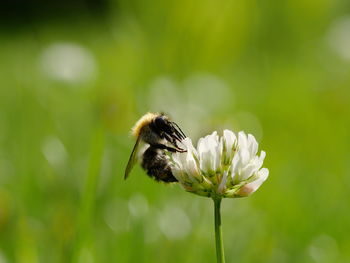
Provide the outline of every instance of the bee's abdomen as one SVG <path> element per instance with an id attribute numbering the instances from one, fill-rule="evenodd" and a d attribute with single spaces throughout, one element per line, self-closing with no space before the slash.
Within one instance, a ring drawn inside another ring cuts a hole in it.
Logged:
<path id="1" fill-rule="evenodd" d="M 142 162 L 142 168 L 146 171 L 148 175 L 156 180 L 166 182 L 176 182 L 177 180 L 173 175 L 172 173 L 170 164 L 168 158 L 164 152 L 163 150 L 151 146 L 144 152 Z"/>

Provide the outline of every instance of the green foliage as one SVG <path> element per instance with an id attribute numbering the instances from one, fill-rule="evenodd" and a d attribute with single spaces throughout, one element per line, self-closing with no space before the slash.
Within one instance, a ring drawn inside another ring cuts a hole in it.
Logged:
<path id="1" fill-rule="evenodd" d="M 350 196 L 350 157 L 349 153 L 350 139 L 350 57 L 343 45 L 349 44 L 349 6 L 342 0 L 301 1 L 134 1 L 112 1 L 105 17 L 92 17 L 87 13 L 64 19 L 46 19 L 0 31 L 0 262 L 215 262 L 214 230 L 211 200 L 186 193 L 179 186 L 157 183 L 148 178 L 140 168 L 136 167 L 127 181 L 123 180 L 124 170 L 134 143 L 128 132 L 135 121 L 148 110 L 168 112 L 193 140 L 214 130 L 221 132 L 223 128 L 253 133 L 260 143 L 259 147 L 268 153 L 263 165 L 270 169 L 270 177 L 257 192 L 248 198 L 222 200 L 223 235 L 227 262 L 349 262 Z"/>

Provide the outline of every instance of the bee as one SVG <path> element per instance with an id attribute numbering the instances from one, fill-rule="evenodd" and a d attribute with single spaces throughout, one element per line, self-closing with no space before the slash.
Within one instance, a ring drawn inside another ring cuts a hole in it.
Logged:
<path id="1" fill-rule="evenodd" d="M 185 152 L 185 150 L 179 147 L 177 144 L 187 137 L 186 136 L 177 124 L 169 119 L 170 118 L 162 113 L 147 113 L 138 120 L 132 129 L 132 135 L 137 138 L 128 162 L 125 172 L 124 179 L 127 179 L 134 165 L 137 161 L 141 142 L 148 144 L 148 146 L 141 156 L 141 166 L 147 173 L 151 177 L 158 181 L 169 182 L 176 182 L 177 180 L 173 175 L 171 169 L 171 165 L 167 151 L 171 153 L 178 152 Z"/>

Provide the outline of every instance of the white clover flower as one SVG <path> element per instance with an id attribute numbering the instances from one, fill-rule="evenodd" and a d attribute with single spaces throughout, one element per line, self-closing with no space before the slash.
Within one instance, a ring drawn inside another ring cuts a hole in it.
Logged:
<path id="1" fill-rule="evenodd" d="M 224 130 L 222 137 L 219 137 L 216 131 L 209 135 L 199 139 L 197 149 L 195 149 L 190 138 L 187 138 L 182 141 L 183 147 L 187 151 L 182 153 L 178 152 L 173 154 L 171 158 L 173 164 L 172 171 L 175 177 L 186 191 L 200 195 L 214 198 L 229 197 L 243 197 L 248 196 L 257 190 L 263 182 L 267 179 L 269 172 L 267 168 L 261 168 L 265 157 L 265 152 L 261 151 L 260 156 L 257 155 L 258 149 L 258 144 L 253 135 L 249 134 L 247 135 L 242 131 L 238 133 L 238 138 L 231 130 Z"/>

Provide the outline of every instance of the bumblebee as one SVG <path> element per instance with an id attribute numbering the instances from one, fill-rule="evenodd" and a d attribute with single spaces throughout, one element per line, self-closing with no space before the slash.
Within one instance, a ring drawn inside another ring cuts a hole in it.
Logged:
<path id="1" fill-rule="evenodd" d="M 129 159 L 125 172 L 124 179 L 128 177 L 134 165 L 137 161 L 141 142 L 148 144 L 148 146 L 141 156 L 141 166 L 147 173 L 151 177 L 158 181 L 169 182 L 175 182 L 178 180 L 172 175 L 171 166 L 166 150 L 171 153 L 178 152 L 185 152 L 185 150 L 179 147 L 177 144 L 187 137 L 186 136 L 177 124 L 169 119 L 170 118 L 162 113 L 147 113 L 137 121 L 132 130 L 132 135 L 137 138 L 136 142 Z"/>

